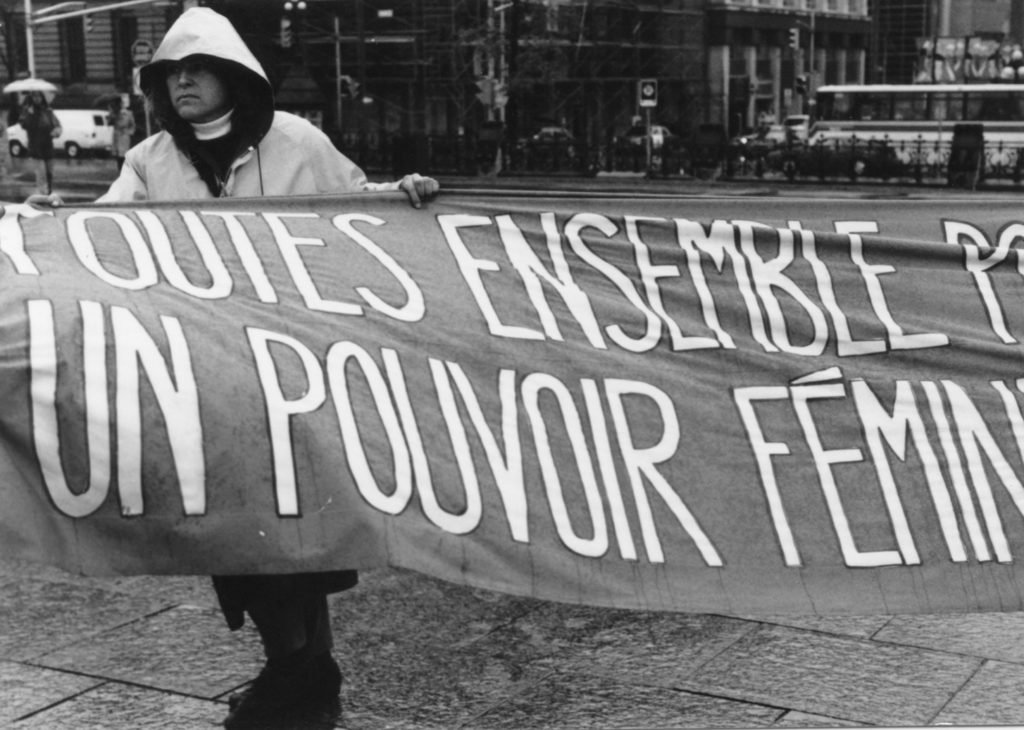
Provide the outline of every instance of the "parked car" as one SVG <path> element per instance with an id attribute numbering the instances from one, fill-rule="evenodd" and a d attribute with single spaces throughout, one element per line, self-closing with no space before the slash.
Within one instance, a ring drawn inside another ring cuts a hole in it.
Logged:
<path id="1" fill-rule="evenodd" d="M 751 161 L 759 159 L 778 146 L 786 144 L 788 140 L 787 135 L 787 129 L 783 124 L 764 125 L 759 128 L 733 138 L 730 142 L 730 153 L 732 158 L 738 162 Z"/>
<path id="2" fill-rule="evenodd" d="M 526 156 L 526 168 L 550 171 L 554 170 L 573 169 L 577 163 L 578 147 L 575 139 L 571 132 L 562 126 L 549 125 L 543 126 L 535 133 L 521 143 Z"/>
<path id="3" fill-rule="evenodd" d="M 790 115 L 785 118 L 782 125 L 787 136 L 787 140 L 799 142 L 805 142 L 809 139 L 810 125 L 810 119 L 809 115 L 799 114 L 801 115 Z"/>
<path id="4" fill-rule="evenodd" d="M 902 164 L 894 148 L 884 141 L 865 140 L 854 144 L 821 142 L 780 147 L 766 155 L 766 164 L 769 169 L 781 170 L 790 180 L 798 176 L 824 178 L 845 177 L 854 180 L 865 176 L 884 180 L 900 175 Z"/>
<path id="5" fill-rule="evenodd" d="M 111 153 L 113 127 L 108 123 L 107 111 L 82 109 L 54 109 L 62 130 L 61 135 L 54 140 L 55 151 L 63 154 L 70 158 L 76 158 L 84 154 L 102 155 Z M 14 124 L 8 128 L 9 148 L 12 156 L 19 157 L 27 155 L 27 134 L 20 124 Z"/>
<path id="6" fill-rule="evenodd" d="M 535 145 L 568 145 L 574 143 L 574 138 L 571 132 L 564 127 L 558 126 L 545 126 L 540 128 L 537 132 L 530 137 L 529 142 Z"/>

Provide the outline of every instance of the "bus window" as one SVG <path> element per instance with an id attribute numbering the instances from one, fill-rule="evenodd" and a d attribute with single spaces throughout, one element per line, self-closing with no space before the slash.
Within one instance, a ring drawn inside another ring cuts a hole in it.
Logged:
<path id="1" fill-rule="evenodd" d="M 886 120 L 891 119 L 891 96 L 887 94 L 874 94 L 870 96 L 866 94 L 858 94 L 853 103 L 853 108 L 851 118 L 855 120 L 870 121 Z"/>
<path id="2" fill-rule="evenodd" d="M 931 107 L 930 118 L 935 121 L 960 121 L 963 117 L 963 96 L 959 94 L 937 93 L 931 95 Z"/>
<path id="3" fill-rule="evenodd" d="M 919 121 L 928 119 L 927 100 L 925 95 L 918 93 L 897 93 L 893 95 L 893 120 Z"/>
<path id="4" fill-rule="evenodd" d="M 817 110 L 818 118 L 824 120 L 847 120 L 851 118 L 850 113 L 850 96 L 844 93 L 819 93 L 817 97 Z"/>
<path id="5" fill-rule="evenodd" d="M 986 93 L 985 94 L 968 92 L 967 102 L 968 118 L 972 120 L 985 121 L 999 121 L 1020 120 L 1020 115 L 1018 95 L 1010 92 Z"/>

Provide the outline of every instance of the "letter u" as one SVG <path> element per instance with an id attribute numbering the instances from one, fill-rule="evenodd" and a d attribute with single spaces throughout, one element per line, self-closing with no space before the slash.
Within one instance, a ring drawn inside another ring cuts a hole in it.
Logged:
<path id="1" fill-rule="evenodd" d="M 89 459 L 89 487 L 83 492 L 74 492 L 69 488 L 62 465 L 57 409 L 57 357 L 53 307 L 49 300 L 31 300 L 27 302 L 29 320 L 32 417 L 33 442 L 46 488 L 57 509 L 71 517 L 84 517 L 97 510 L 105 499 L 109 489 L 111 470 L 110 421 L 106 365 L 106 353 L 103 314 L 101 304 L 82 300 L 84 397 Z"/>

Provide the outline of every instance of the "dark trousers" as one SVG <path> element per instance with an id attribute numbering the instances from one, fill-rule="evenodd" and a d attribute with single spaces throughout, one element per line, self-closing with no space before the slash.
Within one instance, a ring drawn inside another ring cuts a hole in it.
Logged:
<path id="1" fill-rule="evenodd" d="M 244 622 L 244 614 L 248 614 L 260 636 L 268 659 L 279 658 L 303 649 L 312 655 L 330 651 L 333 645 L 327 597 L 331 593 L 353 587 L 358 581 L 357 571 L 333 571 L 322 573 L 233 576 L 213 576 L 213 584 L 229 627 L 233 630 L 241 627 Z"/>

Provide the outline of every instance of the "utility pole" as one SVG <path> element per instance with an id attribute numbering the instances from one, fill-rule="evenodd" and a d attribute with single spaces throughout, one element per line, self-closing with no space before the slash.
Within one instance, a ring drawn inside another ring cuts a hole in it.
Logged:
<path id="1" fill-rule="evenodd" d="M 814 95 L 817 87 L 817 71 L 815 43 L 816 25 L 816 0 L 810 0 L 809 44 L 808 48 L 809 62 L 808 97 L 813 104 Z"/>
<path id="2" fill-rule="evenodd" d="M 32 6 L 31 0 L 24 0 L 25 26 L 27 56 L 28 72 L 30 78 L 35 78 L 36 74 L 34 48 L 34 24 Z"/>

